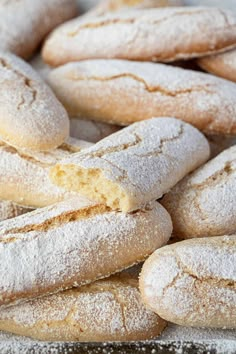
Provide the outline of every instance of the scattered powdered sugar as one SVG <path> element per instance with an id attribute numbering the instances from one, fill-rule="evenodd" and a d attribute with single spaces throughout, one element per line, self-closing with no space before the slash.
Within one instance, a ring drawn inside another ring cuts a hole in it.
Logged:
<path id="1" fill-rule="evenodd" d="M 6 323 L 10 322 L 19 329 L 17 333 L 27 333 L 31 336 L 38 338 L 51 338 L 59 340 L 65 338 L 68 340 L 89 341 L 103 339 L 121 340 L 149 338 L 159 334 L 159 333 L 165 326 L 165 321 L 161 320 L 157 315 L 145 308 L 141 301 L 140 295 L 137 288 L 138 284 L 137 279 L 126 277 L 113 277 L 106 280 L 98 281 L 88 286 L 79 289 L 75 289 L 29 301 L 25 303 L 10 307 L 6 309 L 2 309 L 0 315 L 0 327 L 4 328 Z"/>
<path id="2" fill-rule="evenodd" d="M 44 49 L 44 58 L 51 63 L 57 66 L 62 64 L 68 61 L 68 59 L 75 61 L 90 58 L 112 58 L 116 57 L 137 60 L 169 61 L 178 59 L 195 57 L 217 52 L 225 48 L 230 48 L 234 45 L 232 37 L 233 30 L 230 31 L 231 27 L 235 25 L 235 16 L 229 12 L 212 8 L 175 8 L 133 10 L 96 17 L 92 16 L 87 16 L 73 20 L 57 29 L 46 43 Z M 222 41 L 222 37 L 225 33 L 225 41 Z M 62 53 L 62 48 L 68 49 Z M 204 28 L 204 35 L 202 35 L 202 28 Z"/>
<path id="3" fill-rule="evenodd" d="M 76 168 L 88 170 L 93 169 L 102 171 L 103 177 L 109 181 L 113 182 L 119 186 L 126 195 L 129 202 L 129 210 L 136 210 L 143 206 L 151 200 L 158 199 L 172 187 L 188 173 L 197 167 L 209 157 L 209 146 L 207 141 L 203 135 L 190 125 L 173 118 L 154 118 L 134 124 L 104 139 L 93 146 L 60 162 L 52 170 L 52 176 L 55 182 L 66 186 L 66 178 L 68 174 L 69 178 L 75 169 L 75 177 L 79 182 L 79 178 L 76 174 Z M 88 184 L 95 183 L 91 177 L 88 181 Z M 60 172 L 64 174 L 61 182 L 60 178 Z M 81 185 L 81 193 L 83 193 L 83 188 Z M 73 166 L 74 170 L 70 167 Z M 101 185 L 99 191 L 101 191 Z"/>
<path id="4" fill-rule="evenodd" d="M 1 256 L 0 271 L 0 292 L 2 304 L 10 302 L 16 299 L 27 298 L 46 293 L 53 292 L 76 285 L 90 282 L 126 268 L 144 259 L 160 246 L 167 243 L 172 230 L 171 220 L 165 209 L 156 202 L 148 210 L 140 211 L 134 214 L 128 214 L 117 212 L 110 212 L 103 206 L 95 205 L 89 202 L 83 204 L 80 199 L 76 198 L 16 218 L 13 222 L 7 221 L 1 223 L 0 252 Z"/>
<path id="5" fill-rule="evenodd" d="M 155 252 L 144 265 L 141 275 L 140 285 L 145 303 L 158 313 L 162 317 L 175 323 L 209 327 L 221 327 L 234 328 L 236 319 L 236 293 L 235 289 L 236 273 L 236 236 L 229 236 L 227 237 L 221 237 L 197 239 L 185 241 L 167 246 Z"/>
<path id="6" fill-rule="evenodd" d="M 182 354 L 186 350 L 198 350 L 199 354 L 214 352 L 224 354 L 234 354 L 236 351 L 236 343 L 235 338 L 236 334 L 235 330 L 215 330 L 207 329 L 189 328 L 170 324 L 159 338 L 149 341 L 125 342 L 121 343 L 107 342 L 91 344 L 83 343 L 71 343 L 57 342 L 51 343 L 47 342 L 35 341 L 25 337 L 22 337 L 0 332 L 0 350 L 1 354 L 27 354 L 33 351 L 36 353 L 48 354 L 52 354 L 60 352 L 67 354 L 73 353 L 76 349 L 81 351 L 81 353 L 94 354 L 104 353 L 105 354 L 110 354 L 118 350 L 122 353 L 132 349 L 134 353 L 147 353 L 156 354 L 161 350 L 170 350 L 178 354 Z"/>
<path id="7" fill-rule="evenodd" d="M 175 235 L 181 238 L 185 238 L 210 236 L 230 234 L 234 233 L 236 226 L 235 216 L 236 208 L 234 201 L 236 194 L 235 182 L 236 176 L 236 147 L 232 146 L 198 169 L 184 179 L 171 190 L 163 199 L 161 203 L 169 212 L 172 217 Z"/>
<path id="8" fill-rule="evenodd" d="M 19 58 L 11 54 L 1 51 L 0 56 L 0 70 L 1 74 L 0 79 L 1 86 L 0 87 L 0 105 L 1 111 L 0 119 L 2 128 L 0 132 L 1 139 L 9 144 L 23 149 L 44 150 L 49 150 L 57 147 L 62 144 L 67 137 L 69 132 L 69 123 L 67 114 L 64 108 L 47 85 L 43 82 L 31 66 Z"/>

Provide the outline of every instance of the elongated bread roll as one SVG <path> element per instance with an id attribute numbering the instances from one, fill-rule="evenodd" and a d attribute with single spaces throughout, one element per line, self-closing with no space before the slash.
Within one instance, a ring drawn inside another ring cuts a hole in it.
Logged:
<path id="1" fill-rule="evenodd" d="M 91 146 L 91 144 L 86 142 L 70 138 L 67 142 L 62 145 L 58 149 L 47 152 L 28 152 L 26 153 L 16 149 L 0 141 L 0 199 L 13 201 L 18 204 L 34 208 L 50 205 L 69 197 L 71 194 L 61 188 L 57 187 L 50 181 L 49 174 L 50 168 L 62 159 L 72 155 L 73 153 L 81 151 L 81 149 Z"/>
<path id="2" fill-rule="evenodd" d="M 151 8 L 170 6 L 179 6 L 183 5 L 183 1 L 181 0 L 102 0 L 96 7 L 89 11 L 88 15 L 94 14 L 95 15 L 103 15 L 107 13 L 107 12 L 111 12 L 123 10 L 128 10 L 136 8 L 138 9 Z"/>
<path id="3" fill-rule="evenodd" d="M 140 281 L 140 287 L 142 298 L 145 304 L 163 318 L 168 321 L 185 326 L 219 328 L 236 328 L 236 235 L 211 238 L 204 238 L 196 240 L 189 240 L 173 244 L 156 251 L 144 264 L 141 274 Z"/>
<path id="4" fill-rule="evenodd" d="M 221 235 L 236 233 L 236 207 L 235 203 L 236 193 L 236 146 L 233 146 L 216 157 L 184 179 L 171 190 L 163 199 L 161 203 L 169 212 L 172 218 L 174 227 L 174 236 L 181 239 L 199 237 Z"/>
<path id="5" fill-rule="evenodd" d="M 57 96 L 66 108 L 70 116 L 77 116 L 116 124 L 127 125 L 131 123 L 153 117 L 172 116 L 179 118 L 195 126 L 199 129 L 212 134 L 236 134 L 236 86 L 231 82 L 202 73 L 183 69 L 162 64 L 143 63 L 119 60 L 91 60 L 82 62 L 68 64 L 52 71 L 49 76 L 48 81 Z"/>
<path id="6" fill-rule="evenodd" d="M 145 260 L 153 251 L 167 243 L 172 231 L 172 223 L 169 215 L 159 203 L 155 202 L 146 209 L 130 214 L 110 211 L 108 207 L 77 198 L 73 198 L 46 208 L 40 209 L 13 219 L 5 221 L 0 224 L 0 285 L 0 305 L 11 303 L 18 300 L 27 299 L 92 282 Z"/>
<path id="7" fill-rule="evenodd" d="M 94 143 L 95 143 L 112 134 L 120 130 L 120 127 L 119 127 L 115 125 L 97 122 L 95 121 L 83 120 L 75 118 L 71 118 L 70 121 L 70 135 L 75 138 L 80 139 Z"/>
<path id="8" fill-rule="evenodd" d="M 22 60 L 11 54 L 0 52 L 0 139 L 11 145 L 15 146 L 22 149 L 39 150 L 47 150 L 55 148 L 62 144 L 69 135 L 69 121 L 65 110 L 61 104 L 56 98 L 50 89 L 30 66 Z"/>
<path id="9" fill-rule="evenodd" d="M 70 19 L 77 14 L 76 0 L 21 0 L 16 1 L 2 0 L 0 3 L 0 13 L 1 21 L 0 36 L 1 48 L 14 53 L 24 58 L 28 58 L 32 55 L 46 35 L 57 26 L 65 21 Z"/>
<path id="10" fill-rule="evenodd" d="M 208 54 L 212 54 L 236 47 L 236 17 L 233 12 L 212 8 L 197 7 L 193 8 L 178 7 L 174 8 L 150 9 L 124 11 L 99 17 L 87 16 L 70 21 L 62 25 L 53 32 L 46 41 L 43 48 L 43 58 L 49 65 L 56 66 L 77 60 L 104 58 L 112 58 L 147 61 L 154 61 L 169 62 L 181 59 L 186 59 L 204 56 Z"/>
<path id="11" fill-rule="evenodd" d="M 21 335 L 28 336 L 36 339 L 48 341 L 80 341 L 84 342 L 97 341 L 116 341 L 149 339 L 158 336 L 166 326 L 166 322 L 154 313 L 146 309 L 142 303 L 138 289 L 138 283 L 137 278 L 122 275 L 118 276 L 114 276 L 104 280 L 99 280 L 92 284 L 40 298 L 36 299 L 4 309 L 1 308 L 0 317 L 0 329 L 6 331 Z"/>
<path id="12" fill-rule="evenodd" d="M 171 188 L 188 173 L 196 168 L 209 158 L 209 145 L 206 139 L 201 133 L 191 126 L 174 118 L 154 118 L 133 125 L 104 139 L 85 151 L 74 155 L 67 159 L 61 161 L 51 169 L 50 177 L 54 183 L 70 191 L 78 191 L 83 195 L 103 203 L 115 210 L 121 210 L 125 212 L 135 210 L 145 206 L 148 202 L 159 198 Z"/>
<path id="13" fill-rule="evenodd" d="M 2 200 L 0 202 L 0 221 L 13 218 L 20 215 L 21 215 L 33 210 L 31 208 L 27 208 L 23 206 L 16 204 L 10 201 L 6 201 Z"/>
<path id="14" fill-rule="evenodd" d="M 236 50 L 234 49 L 235 50 L 228 51 L 224 53 L 212 56 L 208 56 L 200 59 L 196 63 L 203 69 L 215 75 L 222 77 L 231 81 L 236 82 Z"/>

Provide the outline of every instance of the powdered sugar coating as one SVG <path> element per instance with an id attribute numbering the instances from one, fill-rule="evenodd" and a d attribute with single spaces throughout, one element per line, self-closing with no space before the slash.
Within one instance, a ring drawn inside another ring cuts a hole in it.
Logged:
<path id="1" fill-rule="evenodd" d="M 161 203 L 169 212 L 172 217 L 174 226 L 174 236 L 181 238 L 188 238 L 210 236 L 230 234 L 234 233 L 236 229 L 235 215 L 236 211 L 235 203 L 236 191 L 235 187 L 236 175 L 236 145 L 226 150 L 203 166 L 184 179 L 171 190 L 163 199 Z"/>
<path id="2" fill-rule="evenodd" d="M 181 119 L 208 133 L 236 134 L 236 88 L 233 83 L 207 74 L 162 64 L 144 63 L 121 60 L 87 60 L 80 62 L 67 64 L 51 71 L 48 81 L 56 94 L 66 108 L 70 116 L 80 116 L 84 118 L 124 125 L 153 117 L 162 117 L 169 116 Z"/>
<path id="3" fill-rule="evenodd" d="M 100 341 L 109 340 L 138 340 L 150 338 L 158 335 L 165 326 L 165 322 L 152 312 L 146 309 L 142 303 L 137 289 L 138 283 L 136 279 L 127 277 L 112 277 L 106 280 L 100 280 L 90 285 L 77 289 L 69 290 L 56 294 L 36 299 L 1 310 L 0 319 L 0 328 L 4 330 L 12 331 L 19 334 L 24 334 L 36 338 L 46 340 Z"/>
<path id="4" fill-rule="evenodd" d="M 202 56 L 228 49 L 234 48 L 236 44 L 236 31 L 235 27 L 236 21 L 234 14 L 229 11 L 212 8 L 197 7 L 193 8 L 179 7 L 171 8 L 132 10 L 101 16 L 87 16 L 70 21 L 54 31 L 47 40 L 43 49 L 43 57 L 46 62 L 53 66 L 61 65 L 73 61 L 88 59 L 109 58 L 125 59 L 147 61 L 161 61 L 165 62 Z"/>
<path id="5" fill-rule="evenodd" d="M 18 217 L 0 224 L 0 253 L 1 257 L 0 272 L 0 304 L 5 304 L 13 301 L 37 296 L 54 292 L 74 286 L 92 282 L 133 265 L 144 259 L 160 246 L 167 243 L 172 231 L 171 219 L 165 209 L 155 202 L 149 209 L 132 214 L 127 214 L 115 212 L 109 212 L 105 206 L 95 204 L 89 201 L 74 198 Z"/>
<path id="6" fill-rule="evenodd" d="M 46 85 L 32 68 L 26 63 L 12 54 L 1 52 L 0 55 L 0 132 L 0 138 L 7 143 L 22 149 L 29 149 L 41 151 L 48 150 L 58 147 L 65 141 L 69 134 L 69 122 L 68 117 L 62 105 L 56 98 L 50 88 Z"/>
<path id="7" fill-rule="evenodd" d="M 122 189 L 127 197 L 128 201 L 127 211 L 132 210 L 136 210 L 144 206 L 151 200 L 158 199 L 187 174 L 201 164 L 206 161 L 209 156 L 209 146 L 207 141 L 203 135 L 190 125 L 173 118 L 155 118 L 134 124 L 106 138 L 89 148 L 62 161 L 51 169 L 51 177 L 54 182 L 68 189 L 66 182 L 68 178 L 74 178 L 80 180 L 76 173 L 78 169 L 87 170 L 100 170 L 107 181 L 111 181 Z M 102 185 L 96 195 L 99 201 Z M 81 184 L 80 194 L 85 193 Z M 82 183 L 92 183 L 95 181 L 89 180 Z M 69 188 L 73 191 L 73 184 L 69 184 Z M 71 175 L 75 169 L 74 175 Z"/>
<path id="8" fill-rule="evenodd" d="M 13 0 L 2 0 L 0 3 L 0 15 L 1 19 L 0 30 L 0 38 L 1 48 L 8 51 L 25 58 L 29 58 L 34 52 L 48 33 L 58 25 L 65 21 L 70 19 L 77 14 L 77 8 L 75 0 Z"/>
<path id="9" fill-rule="evenodd" d="M 211 238 L 204 238 L 196 240 L 188 240 L 165 247 L 160 250 L 155 252 L 144 264 L 140 279 L 140 287 L 143 299 L 146 304 L 163 318 L 176 324 L 200 327 L 227 328 L 235 328 L 236 318 L 236 235 Z"/>
<path id="10" fill-rule="evenodd" d="M 81 149 L 91 146 L 92 144 L 71 138 L 59 148 L 48 152 L 23 152 L 1 142 L 0 143 L 0 199 L 9 200 L 13 201 L 21 205 L 29 206 L 33 208 L 46 206 L 69 197 L 72 194 L 52 184 L 49 178 L 49 171 L 52 166 L 62 159 L 71 155 L 76 152 L 81 151 Z"/>

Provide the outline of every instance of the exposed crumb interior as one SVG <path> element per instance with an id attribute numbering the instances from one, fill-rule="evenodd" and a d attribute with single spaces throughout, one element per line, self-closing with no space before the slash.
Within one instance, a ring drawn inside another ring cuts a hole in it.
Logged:
<path id="1" fill-rule="evenodd" d="M 129 200 L 127 196 L 119 185 L 110 181 L 104 177 L 103 172 L 99 169 L 81 169 L 71 165 L 70 166 L 66 165 L 66 171 L 61 167 L 56 166 L 52 170 L 51 175 L 52 181 L 58 185 L 63 187 L 68 190 L 77 192 L 91 199 L 108 206 L 114 210 L 121 210 L 125 212 L 130 211 L 130 205 Z"/>

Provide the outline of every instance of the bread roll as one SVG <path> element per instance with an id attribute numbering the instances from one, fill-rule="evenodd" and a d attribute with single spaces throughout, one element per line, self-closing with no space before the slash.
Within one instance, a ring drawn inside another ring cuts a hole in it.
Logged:
<path id="1" fill-rule="evenodd" d="M 41 207 L 53 204 L 66 198 L 72 194 L 52 184 L 49 177 L 49 171 L 52 166 L 62 159 L 71 155 L 76 152 L 91 145 L 91 144 L 83 141 L 79 141 L 71 138 L 58 149 L 47 152 L 29 152 L 25 153 L 1 142 L 0 143 L 0 199 L 13 201 L 21 205 L 34 208 Z"/>
<path id="2" fill-rule="evenodd" d="M 25 299 L 47 294 L 89 283 L 136 264 L 145 259 L 156 249 L 167 243 L 172 231 L 172 224 L 168 213 L 158 202 L 149 205 L 147 209 L 138 211 L 132 214 L 110 211 L 108 207 L 77 198 L 65 201 L 0 223 L 0 232 L 1 236 L 0 243 L 0 305 L 8 304 Z"/>
<path id="3" fill-rule="evenodd" d="M 236 232 L 236 206 L 235 202 L 236 194 L 236 146 L 233 146 L 216 157 L 184 179 L 171 190 L 163 199 L 161 203 L 168 211 L 172 218 L 174 226 L 174 236 L 183 239 L 189 238 L 211 236 L 231 234 Z"/>
<path id="4" fill-rule="evenodd" d="M 145 206 L 149 201 L 158 199 L 187 174 L 206 161 L 209 156 L 209 144 L 203 135 L 190 125 L 173 118 L 154 118 L 133 125 L 104 139 L 86 150 L 60 162 L 51 169 L 50 176 L 53 182 L 67 190 L 79 192 L 83 195 L 107 205 L 115 210 L 121 210 L 125 212 L 136 210 Z"/>
<path id="5" fill-rule="evenodd" d="M 210 145 L 211 154 L 211 158 L 215 157 L 216 156 L 225 150 L 234 145 L 236 145 L 236 136 L 218 135 L 208 135 L 206 136 Z"/>
<path id="6" fill-rule="evenodd" d="M 44 83 L 33 69 L 26 63 L 12 54 L 0 52 L 0 139 L 11 145 L 22 149 L 35 150 L 47 150 L 55 148 L 63 143 L 69 134 L 69 121 L 65 110 L 48 86 Z"/>
<path id="7" fill-rule="evenodd" d="M 56 69 L 51 72 L 48 79 L 49 83 L 57 96 L 66 108 L 70 116 L 79 116 L 84 118 L 116 124 L 125 125 L 152 117 L 173 116 L 183 120 L 210 134 L 236 134 L 236 86 L 228 81 L 214 77 L 210 75 L 161 64 L 145 63 L 117 60 L 91 60 L 77 63 L 71 63 Z"/>
<path id="8" fill-rule="evenodd" d="M 53 29 L 60 24 L 76 16 L 77 12 L 76 0 L 24 0 L 16 1 L 2 0 L 0 3 L 0 13 L 1 21 L 0 36 L 1 48 L 14 53 L 24 58 L 29 58 L 35 51 L 46 35 Z"/>
<path id="9" fill-rule="evenodd" d="M 16 204 L 10 201 L 8 201 L 0 200 L 0 221 L 13 218 L 20 215 L 21 215 L 33 210 L 31 208 L 27 208 Z"/>
<path id="10" fill-rule="evenodd" d="M 103 15 L 107 13 L 108 12 L 113 12 L 121 10 L 129 10 L 135 8 L 139 9 L 150 8 L 162 7 L 169 6 L 179 6 L 183 5 L 183 1 L 181 0 L 103 0 L 93 9 L 89 12 L 89 16 L 92 12 L 92 14 L 97 15 Z"/>
<path id="11" fill-rule="evenodd" d="M 84 120 L 75 118 L 71 118 L 70 121 L 70 135 L 75 138 L 80 139 L 94 143 L 95 143 L 112 134 L 113 133 L 117 132 L 120 128 L 120 127 L 110 124 L 102 123 L 94 121 Z"/>
<path id="12" fill-rule="evenodd" d="M 221 10 L 214 8 L 196 8 L 178 7 L 174 8 L 150 9 L 124 11 L 99 17 L 87 16 L 70 21 L 57 28 L 49 37 L 43 47 L 43 59 L 52 66 L 58 66 L 69 62 L 87 59 L 108 58 L 127 59 L 132 60 L 169 62 L 181 59 L 190 59 L 220 52 L 236 47 L 236 17 L 234 13 L 226 10 Z"/>
<path id="13" fill-rule="evenodd" d="M 200 59 L 197 62 L 200 67 L 206 71 L 218 76 L 222 77 L 231 81 L 236 82 L 236 50 L 234 49 L 235 50 L 228 51 L 224 53 L 212 56 L 208 56 Z"/>
<path id="14" fill-rule="evenodd" d="M 236 235 L 231 236 L 227 236 L 189 240 L 173 244 L 156 251 L 144 264 L 141 274 L 140 281 L 140 287 L 142 299 L 146 305 L 160 316 L 166 320 L 184 326 L 218 328 L 236 328 Z"/>
<path id="15" fill-rule="evenodd" d="M 49 341 L 79 341 L 83 342 L 98 341 L 112 341 L 143 340 L 152 338 L 158 336 L 166 326 L 166 322 L 158 316 L 145 308 L 141 301 L 138 289 L 138 283 L 137 279 L 122 275 L 111 277 L 80 288 L 76 288 L 23 303 L 16 306 L 12 306 L 6 309 L 1 309 L 0 316 L 0 329 L 6 331 L 40 340 Z"/>

